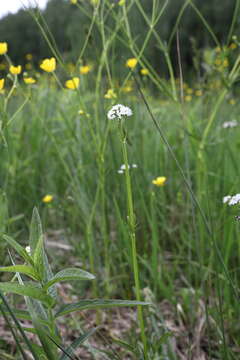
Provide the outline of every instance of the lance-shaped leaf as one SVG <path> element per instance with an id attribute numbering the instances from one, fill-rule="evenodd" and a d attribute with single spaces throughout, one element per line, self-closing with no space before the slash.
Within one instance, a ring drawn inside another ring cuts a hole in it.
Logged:
<path id="1" fill-rule="evenodd" d="M 23 247 L 17 242 L 12 238 L 6 235 L 3 235 L 3 239 L 10 245 L 14 248 L 17 253 L 28 263 L 32 264 L 33 266 L 33 261 L 31 257 L 27 252 L 24 247 Z"/>
<path id="2" fill-rule="evenodd" d="M 59 317 L 64 315 L 75 311 L 79 311 L 87 309 L 112 308 L 110 307 L 129 307 L 142 305 L 143 306 L 150 305 L 150 303 L 145 302 L 122 300 L 108 299 L 110 300 L 94 299 L 92 300 L 83 300 L 76 303 L 69 304 L 63 305 L 55 315 L 55 317 Z"/>
<path id="3" fill-rule="evenodd" d="M 33 267 L 26 265 L 13 265 L 15 266 L 0 267 L 0 272 L 17 272 L 22 273 L 30 277 L 35 280 L 39 280 L 39 276 L 38 275 L 34 269 Z"/>
<path id="4" fill-rule="evenodd" d="M 37 208 L 35 207 L 33 210 L 32 218 L 30 228 L 30 238 L 29 240 L 31 251 L 34 254 L 36 248 L 39 240 L 41 236 L 43 236 L 41 221 Z"/>
<path id="5" fill-rule="evenodd" d="M 96 277 L 95 276 L 85 271 L 78 268 L 67 268 L 55 274 L 44 286 L 44 288 L 45 290 L 52 286 L 54 284 L 58 282 L 66 281 L 71 280 L 92 280 Z"/>
<path id="6" fill-rule="evenodd" d="M 40 288 L 33 284 L 27 284 L 25 281 L 25 285 L 20 284 L 17 282 L 3 282 L 5 283 L 0 283 L 0 289 L 4 292 L 8 292 L 13 293 L 24 296 L 28 296 L 32 298 L 36 299 L 47 304 L 48 306 L 52 306 L 54 303 L 54 299 L 50 296 L 44 291 Z"/>
<path id="7" fill-rule="evenodd" d="M 41 280 L 43 279 L 44 273 L 44 254 L 43 239 L 43 235 L 41 235 L 38 240 L 38 242 L 35 249 L 33 258 L 34 262 L 34 264 L 35 268 L 36 268 Z"/>

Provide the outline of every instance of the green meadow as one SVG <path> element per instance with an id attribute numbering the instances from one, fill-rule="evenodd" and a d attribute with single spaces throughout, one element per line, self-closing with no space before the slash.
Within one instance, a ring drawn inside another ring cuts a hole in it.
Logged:
<path id="1" fill-rule="evenodd" d="M 239 159 L 240 144 L 239 89 L 240 60 L 239 23 L 240 0 L 234 1 L 224 36 L 219 33 L 195 0 L 182 1 L 168 37 L 161 37 L 160 25 L 174 6 L 174 1 L 107 0 L 71 1 L 62 2 L 87 22 L 79 51 L 71 54 L 62 51 L 49 26 L 48 20 L 37 7 L 24 9 L 38 29 L 47 50 L 40 58 L 28 51 L 22 61 L 14 60 L 14 46 L 5 38 L 0 37 L 0 199 L 0 359 L 64 360 L 68 359 L 175 360 L 238 360 L 240 351 L 239 302 L 240 260 L 239 223 L 240 216 Z M 183 19 L 188 10 L 195 18 L 196 28 L 204 34 L 205 42 L 198 46 L 194 41 L 194 32 L 186 36 Z M 191 48 L 191 65 L 187 59 L 187 37 Z M 137 27 L 138 21 L 144 28 Z"/>

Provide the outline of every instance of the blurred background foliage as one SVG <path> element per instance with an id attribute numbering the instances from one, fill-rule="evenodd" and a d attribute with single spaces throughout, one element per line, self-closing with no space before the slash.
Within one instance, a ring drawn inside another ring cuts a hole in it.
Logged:
<path id="1" fill-rule="evenodd" d="M 91 17 L 82 12 L 68 0 L 49 0 L 46 8 L 43 12 L 43 17 L 39 17 L 39 22 L 44 29 L 49 28 L 60 52 L 67 61 L 76 61 L 85 39 L 91 22 Z M 27 53 L 33 54 L 33 62 L 37 65 L 42 58 L 52 55 L 51 50 L 39 30 L 39 26 L 33 18 L 28 10 L 21 10 L 14 14 L 10 14 L 0 19 L 0 27 L 1 41 L 8 41 L 12 61 L 21 65 Z M 187 6 L 179 24 L 179 29 L 182 59 L 185 67 L 190 71 L 193 67 L 197 49 L 217 46 L 202 23 L 201 19 L 192 6 Z M 223 1 L 215 0 L 208 1 L 198 0 L 191 1 L 206 20 L 221 44 L 226 44 L 231 40 L 227 38 L 232 21 L 236 0 Z M 156 27 L 158 33 L 166 44 L 168 43 L 182 7 L 186 4 L 186 0 L 169 0 L 165 12 Z M 148 26 L 135 5 L 130 9 L 131 28 L 136 37 L 136 42 L 140 47 L 142 40 L 142 35 L 148 31 Z M 161 58 L 161 51 L 156 45 L 154 38 L 152 38 L 145 53 L 147 58 L 155 69 L 163 75 L 167 73 Z M 101 52 L 97 27 L 95 27 L 90 38 L 90 45 L 85 53 L 87 60 L 96 61 Z M 120 39 L 115 45 L 115 65 L 121 60 L 132 55 Z M 176 43 L 176 35 L 170 45 L 173 64 L 177 68 Z M 147 14 L 151 15 L 152 0 L 141 0 L 141 4 Z M 79 4 L 89 7 L 89 14 L 93 8 L 90 2 L 80 2 Z M 110 34 L 111 30 L 111 15 L 107 20 Z M 236 29 L 239 29 L 240 18 L 238 19 Z M 125 34 L 121 34 L 122 38 L 125 39 Z M 234 33 L 234 35 L 239 35 L 239 31 Z M 116 1 L 112 1 L 116 6 Z"/>

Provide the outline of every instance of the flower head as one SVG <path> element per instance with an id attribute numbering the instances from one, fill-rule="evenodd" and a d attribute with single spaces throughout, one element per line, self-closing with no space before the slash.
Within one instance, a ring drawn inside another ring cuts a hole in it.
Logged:
<path id="1" fill-rule="evenodd" d="M 223 201 L 223 203 L 228 203 L 228 205 L 233 206 L 231 205 L 235 205 L 239 203 L 240 203 L 240 195 L 239 193 L 233 196 L 229 196 L 231 195 L 224 196 Z"/>
<path id="2" fill-rule="evenodd" d="M 21 73 L 22 69 L 21 65 L 15 66 L 11 65 L 9 69 L 11 74 L 15 75 L 19 75 Z"/>
<path id="3" fill-rule="evenodd" d="M 25 55 L 26 60 L 30 61 L 31 59 L 32 61 L 33 55 L 30 53 L 29 53 Z"/>
<path id="4" fill-rule="evenodd" d="M 143 68 L 139 71 L 142 73 L 140 74 L 144 76 L 149 74 L 149 70 L 147 68 Z"/>
<path id="5" fill-rule="evenodd" d="M 91 70 L 91 66 L 89 65 L 83 65 L 85 66 L 80 66 L 79 70 L 80 72 L 80 74 L 84 75 L 89 73 Z"/>
<path id="6" fill-rule="evenodd" d="M 69 1 L 73 4 L 77 4 L 77 0 L 71 0 Z"/>
<path id="7" fill-rule="evenodd" d="M 32 84 L 36 83 L 36 80 L 34 78 L 30 77 L 24 77 L 23 79 L 26 84 Z"/>
<path id="8" fill-rule="evenodd" d="M 166 177 L 162 176 L 160 177 L 155 178 L 157 179 L 152 180 L 152 183 L 157 186 L 159 187 L 164 186 L 167 179 Z"/>
<path id="9" fill-rule="evenodd" d="M 4 86 L 5 80 L 3 77 L 1 80 L 0 78 L 0 91 L 3 90 Z"/>
<path id="10" fill-rule="evenodd" d="M 129 67 L 131 69 L 135 68 L 138 62 L 139 61 L 135 58 L 129 58 L 126 62 L 126 67 Z"/>
<path id="11" fill-rule="evenodd" d="M 117 98 L 117 96 L 113 89 L 108 89 L 107 93 L 104 95 L 104 98 L 109 99 Z"/>
<path id="12" fill-rule="evenodd" d="M 235 120 L 231 120 L 233 121 L 224 122 L 222 126 L 222 127 L 226 129 L 227 128 L 232 128 L 237 126 L 238 124 L 239 123 Z"/>
<path id="13" fill-rule="evenodd" d="M 53 196 L 48 194 L 49 195 L 45 195 L 42 199 L 42 202 L 47 203 L 49 203 L 53 201 Z"/>
<path id="14" fill-rule="evenodd" d="M 55 71 L 56 67 L 56 59 L 53 57 L 48 59 L 49 58 L 44 59 L 40 65 L 40 68 L 45 71 L 47 72 L 51 72 Z"/>
<path id="15" fill-rule="evenodd" d="M 30 254 L 31 256 L 31 250 L 30 246 L 26 246 L 25 249 L 29 256 Z"/>
<path id="16" fill-rule="evenodd" d="M 114 106 L 109 110 L 107 115 L 110 120 L 114 119 L 116 118 L 120 120 L 121 118 L 126 116 L 129 117 L 132 115 L 132 110 L 128 107 L 121 104 L 118 104 Z"/>
<path id="17" fill-rule="evenodd" d="M 79 86 L 80 81 L 78 77 L 73 77 L 72 79 L 68 80 L 65 82 L 65 86 L 69 89 L 70 89 L 74 90 L 78 88 Z"/>
<path id="18" fill-rule="evenodd" d="M 6 42 L 0 42 L 0 55 L 2 55 L 6 53 L 7 53 L 8 49 L 8 46 Z"/>

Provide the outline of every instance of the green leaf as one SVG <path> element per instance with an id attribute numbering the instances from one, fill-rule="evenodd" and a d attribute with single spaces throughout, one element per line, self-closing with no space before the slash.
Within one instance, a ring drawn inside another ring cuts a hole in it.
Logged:
<path id="1" fill-rule="evenodd" d="M 96 277 L 95 276 L 85 271 L 78 268 L 68 268 L 61 271 L 54 275 L 52 279 L 51 279 L 44 285 L 44 289 L 47 289 L 55 283 L 63 281 L 74 280 L 92 280 Z"/>
<path id="2" fill-rule="evenodd" d="M 72 312 L 76 311 L 80 311 L 86 309 L 97 309 L 101 308 L 122 307 L 129 307 L 142 305 L 143 306 L 150 305 L 150 303 L 136 301 L 120 300 L 110 300 L 94 299 L 92 300 L 83 300 L 79 302 L 70 304 L 67 304 L 61 307 L 57 313 L 56 312 L 55 317 L 59 317 Z"/>
<path id="3" fill-rule="evenodd" d="M 15 266 L 0 267 L 0 272 L 17 272 L 22 273 L 26 275 L 27 275 L 35 280 L 39 280 L 39 276 L 38 275 L 35 271 L 33 267 L 25 265 L 13 265 Z"/>
<path id="4" fill-rule="evenodd" d="M 91 336 L 98 330 L 98 326 L 97 328 L 92 329 L 80 336 L 66 349 L 66 353 L 71 356 L 72 354 L 73 356 L 74 350 L 78 347 Z M 59 360 L 67 360 L 70 358 L 65 354 L 63 354 L 60 358 Z"/>
<path id="5" fill-rule="evenodd" d="M 30 236 L 29 241 L 31 250 L 33 254 L 34 254 L 39 240 L 41 236 L 43 236 L 41 221 L 37 208 L 35 207 L 33 210 L 32 218 L 30 228 Z"/>
<path id="6" fill-rule="evenodd" d="M 31 321 L 31 316 L 28 311 L 24 310 L 16 309 L 17 308 L 13 308 L 11 309 L 13 313 L 16 317 L 16 318 L 26 320 Z M 44 325 L 49 325 L 47 320 L 43 320 L 42 318 L 38 318 L 39 321 Z M 8 315 L 9 313 L 8 309 L 4 307 L 3 308 L 4 312 Z"/>
<path id="7" fill-rule="evenodd" d="M 26 262 L 32 264 L 33 266 L 33 261 L 31 257 L 23 247 L 17 242 L 12 238 L 6 235 L 3 235 L 4 240 L 15 249 L 15 250 Z"/>
<path id="8" fill-rule="evenodd" d="M 39 275 L 41 280 L 43 279 L 44 273 L 44 254 L 43 239 L 43 235 L 41 235 L 38 240 L 38 242 L 34 252 L 33 261 L 34 259 L 34 265 Z"/>
<path id="9" fill-rule="evenodd" d="M 13 293 L 24 296 L 28 296 L 38 300 L 45 303 L 49 306 L 52 306 L 55 300 L 40 288 L 35 285 L 31 284 L 31 285 L 26 283 L 26 281 L 24 285 L 20 284 L 17 282 L 3 282 L 5 283 L 0 283 L 0 289 L 4 292 L 8 292 Z"/>

